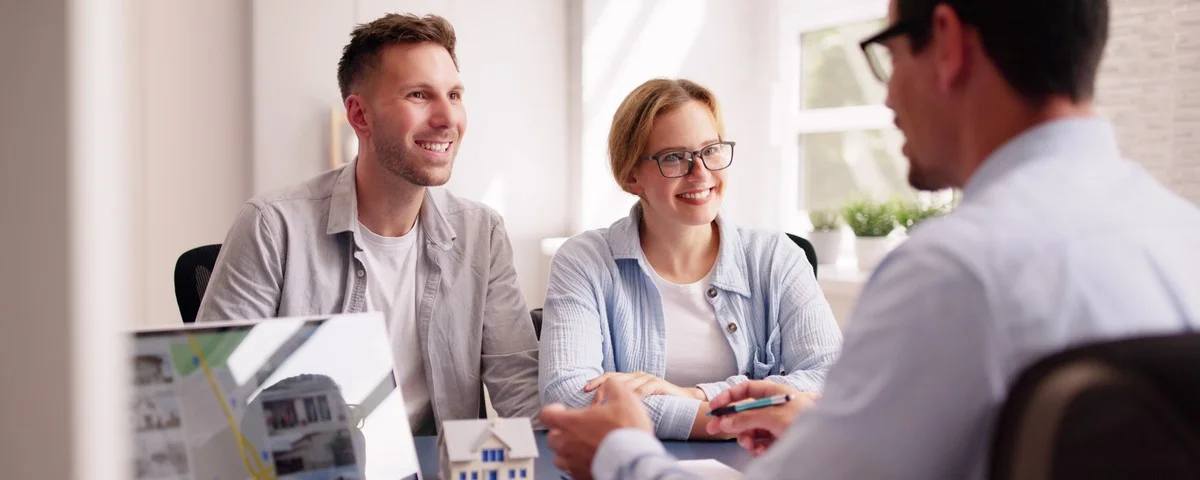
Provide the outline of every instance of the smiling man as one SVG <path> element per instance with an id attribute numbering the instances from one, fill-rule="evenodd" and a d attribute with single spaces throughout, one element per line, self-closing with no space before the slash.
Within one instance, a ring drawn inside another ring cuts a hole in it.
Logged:
<path id="1" fill-rule="evenodd" d="M 337 76 L 348 120 L 359 138 L 358 156 L 354 162 L 284 190 L 253 198 L 243 206 L 223 245 L 197 319 L 202 321 L 381 311 L 387 319 L 394 355 L 396 381 L 400 384 L 414 433 L 434 433 L 440 421 L 478 417 L 482 383 L 487 386 L 499 415 L 534 417 L 539 406 L 537 387 L 537 340 L 517 283 L 509 240 L 498 213 L 481 204 L 462 199 L 438 187 L 447 182 L 467 124 L 452 27 L 443 17 L 391 14 L 355 28 L 339 62 Z"/>

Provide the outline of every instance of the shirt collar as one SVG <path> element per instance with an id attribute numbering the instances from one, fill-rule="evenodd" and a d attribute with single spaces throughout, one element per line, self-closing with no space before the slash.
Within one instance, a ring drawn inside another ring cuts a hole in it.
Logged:
<path id="1" fill-rule="evenodd" d="M 993 152 L 971 176 L 963 190 L 963 200 L 974 198 L 1012 172 L 1028 162 L 1047 157 L 1066 159 L 1086 159 L 1090 162 L 1121 159 L 1113 126 L 1103 118 L 1092 116 L 1050 121 L 1033 127 L 1011 139 Z"/>
<path id="2" fill-rule="evenodd" d="M 327 234 L 337 234 L 352 231 L 356 245 L 360 243 L 357 218 L 357 203 L 355 175 L 357 159 L 342 168 L 335 181 L 330 201 L 329 217 L 327 223 Z M 426 188 L 424 198 L 417 218 L 427 242 L 442 249 L 448 249 L 456 238 L 456 233 L 449 221 L 445 217 L 433 188 Z"/>
<path id="3" fill-rule="evenodd" d="M 719 243 L 717 259 L 712 272 L 712 286 L 748 297 L 750 296 L 745 255 L 743 255 L 744 247 L 735 227 L 724 220 L 722 215 L 718 214 L 715 220 L 718 226 L 719 236 Z M 639 226 L 643 216 L 642 206 L 640 200 L 631 207 L 629 215 L 611 225 L 608 232 L 608 241 L 614 260 L 635 260 L 647 273 L 651 267 L 646 261 L 640 245 Z"/>

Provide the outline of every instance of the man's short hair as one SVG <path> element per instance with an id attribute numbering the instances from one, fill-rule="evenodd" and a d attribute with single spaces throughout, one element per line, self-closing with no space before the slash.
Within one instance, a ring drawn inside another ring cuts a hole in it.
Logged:
<path id="1" fill-rule="evenodd" d="M 387 46 L 401 44 L 415 44 L 429 42 L 442 46 L 447 50 L 456 68 L 458 67 L 455 51 L 456 37 L 453 27 L 445 18 L 435 15 L 420 17 L 410 14 L 388 14 L 369 23 L 359 25 L 351 32 L 351 40 L 343 49 L 337 72 L 339 87 L 343 101 L 351 94 L 351 90 L 380 65 L 381 51 Z"/>
<path id="2" fill-rule="evenodd" d="M 897 0 L 897 21 L 912 20 L 923 24 L 912 29 L 910 36 L 914 53 L 920 52 L 930 42 L 932 13 L 936 5 L 945 3 L 954 9 L 965 24 L 973 26 L 978 30 L 985 51 L 1008 83 L 1019 93 L 1035 103 L 1043 103 L 1049 96 L 1064 95 L 1077 102 L 1091 99 L 1094 95 L 1096 76 L 1108 35 L 1109 19 L 1109 0 Z"/>

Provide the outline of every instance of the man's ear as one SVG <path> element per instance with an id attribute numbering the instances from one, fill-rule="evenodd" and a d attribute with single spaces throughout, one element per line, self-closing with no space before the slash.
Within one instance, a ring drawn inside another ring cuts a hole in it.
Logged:
<path id="1" fill-rule="evenodd" d="M 370 138 L 370 127 L 367 118 L 367 106 L 364 98 L 357 94 L 351 94 L 345 99 L 344 103 L 346 110 L 346 116 L 348 122 L 358 135 L 360 139 Z"/>
<path id="2" fill-rule="evenodd" d="M 937 86 L 942 91 L 949 91 L 962 80 L 966 70 L 966 33 L 961 19 L 956 11 L 947 4 L 943 3 L 935 7 L 932 18 L 930 47 L 932 50 Z"/>

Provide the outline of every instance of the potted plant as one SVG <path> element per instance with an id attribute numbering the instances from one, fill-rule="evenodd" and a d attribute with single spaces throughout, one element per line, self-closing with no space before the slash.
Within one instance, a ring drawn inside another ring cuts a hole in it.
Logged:
<path id="1" fill-rule="evenodd" d="M 897 222 L 899 226 L 910 232 L 920 223 L 925 220 L 948 213 L 951 208 L 951 204 L 934 200 L 924 205 L 914 201 L 904 202 L 897 208 L 895 213 Z"/>
<path id="2" fill-rule="evenodd" d="M 836 264 L 840 254 L 840 246 L 843 236 L 841 228 L 841 220 L 838 210 L 813 210 L 808 214 L 813 227 L 809 239 L 816 251 L 818 262 L 822 264 Z"/>
<path id="3" fill-rule="evenodd" d="M 895 204 L 877 202 L 870 199 L 863 198 L 849 200 L 844 205 L 842 211 L 843 218 L 856 237 L 855 247 L 859 270 L 872 270 L 883 258 L 888 253 L 890 245 L 888 235 L 894 231 L 896 227 Z"/>

